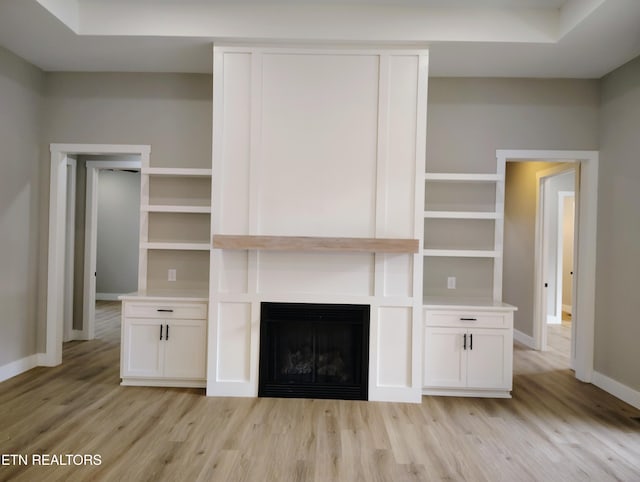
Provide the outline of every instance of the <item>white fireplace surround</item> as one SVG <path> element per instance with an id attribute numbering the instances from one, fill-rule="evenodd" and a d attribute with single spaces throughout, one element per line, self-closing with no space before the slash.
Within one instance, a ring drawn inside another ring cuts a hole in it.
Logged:
<path id="1" fill-rule="evenodd" d="M 364 304 L 371 305 L 369 360 L 369 400 L 421 402 L 422 280 L 422 256 L 414 252 L 340 251 L 314 251 L 300 247 L 277 251 L 255 248 L 214 247 L 216 235 L 413 239 L 422 247 L 423 227 L 428 53 L 423 50 L 334 50 L 232 47 L 215 46 L 214 65 L 212 231 L 214 246 L 211 252 L 207 396 L 257 396 L 261 301 L 282 302 Z"/>

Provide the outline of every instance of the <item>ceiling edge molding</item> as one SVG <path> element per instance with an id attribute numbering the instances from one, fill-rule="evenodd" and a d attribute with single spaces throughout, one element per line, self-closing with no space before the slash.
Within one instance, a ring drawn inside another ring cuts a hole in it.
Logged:
<path id="1" fill-rule="evenodd" d="M 560 10 L 559 39 L 563 38 L 581 23 L 589 16 L 592 14 L 608 0 L 568 0 Z"/>

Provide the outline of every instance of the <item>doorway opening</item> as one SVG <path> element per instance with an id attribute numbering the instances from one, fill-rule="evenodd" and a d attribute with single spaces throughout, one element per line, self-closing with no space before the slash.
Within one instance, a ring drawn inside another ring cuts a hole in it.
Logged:
<path id="1" fill-rule="evenodd" d="M 573 331 L 571 365 L 574 369 L 576 378 L 589 383 L 593 377 L 594 332 L 595 255 L 596 251 L 597 199 L 598 155 L 597 151 L 498 150 L 496 154 L 500 165 L 506 166 L 507 161 L 516 163 L 531 162 L 543 163 L 547 162 L 560 163 L 567 171 L 567 164 L 576 170 L 575 192 L 575 245 L 571 309 Z M 557 276 L 556 271 L 545 270 L 542 236 L 542 222 L 539 218 L 533 227 L 528 223 L 527 232 L 516 232 L 516 241 L 505 239 L 505 258 L 509 256 L 507 242 L 521 251 L 509 268 L 505 262 L 504 279 L 520 280 L 515 283 L 508 280 L 505 284 L 505 290 L 519 289 L 519 295 L 510 294 L 509 299 L 519 307 L 514 333 L 515 339 L 532 348 L 540 350 L 546 347 L 549 276 Z M 541 175 L 537 181 L 529 184 L 528 201 L 534 212 L 540 209 L 541 198 L 539 186 L 542 178 Z M 554 281 L 553 312 L 557 306 L 557 282 Z M 510 227 L 505 214 L 505 236 Z M 509 196 L 505 196 L 505 209 L 510 202 Z M 521 272 L 527 270 L 533 272 L 533 276 Z M 529 241 L 522 241 L 518 235 L 526 237 Z M 557 224 L 558 211 L 555 215 Z"/>
<path id="2" fill-rule="evenodd" d="M 138 275 L 140 191 L 140 155 L 92 155 L 90 156 L 78 156 L 79 165 L 86 165 L 86 197 L 78 200 L 78 205 L 85 204 L 84 225 L 79 229 L 83 234 L 84 260 L 79 255 L 76 260 L 76 265 L 83 274 L 83 286 L 76 286 L 77 299 L 75 303 L 76 312 L 81 314 L 74 317 L 75 321 L 81 320 L 83 339 L 92 339 L 103 330 L 96 331 L 96 301 L 115 303 L 120 295 L 136 291 L 138 287 Z"/>
<path id="3" fill-rule="evenodd" d="M 62 363 L 62 344 L 67 335 L 72 339 L 92 339 L 95 335 L 95 265 L 97 241 L 97 185 L 100 169 L 139 169 L 143 162 L 148 161 L 150 150 L 149 145 L 73 144 L 51 144 L 51 156 L 49 226 L 48 274 L 46 313 L 46 351 L 43 365 L 54 366 Z M 70 200 L 76 189 L 77 162 L 78 156 L 137 156 L 138 160 L 122 160 L 94 161 L 108 163 L 103 166 L 96 164 L 87 169 L 86 216 L 84 236 L 72 236 L 72 229 L 68 221 L 76 217 L 75 204 Z M 83 296 L 82 325 L 69 325 L 69 313 L 73 312 L 74 298 L 71 294 L 74 285 L 80 285 L 90 298 Z M 79 258 L 83 260 L 83 282 L 78 284 L 77 277 L 72 275 Z M 84 239 L 84 256 L 78 256 L 78 238 Z"/>
<path id="4" fill-rule="evenodd" d="M 547 347 L 568 358 L 571 364 L 574 358 L 575 349 L 573 332 L 574 326 L 572 322 L 573 302 L 573 285 L 575 242 L 575 191 L 559 191 L 557 198 L 557 213 L 556 264 L 555 271 L 552 275 L 556 282 L 555 305 L 555 312 L 552 321 L 547 320 Z"/>
<path id="5" fill-rule="evenodd" d="M 573 367 L 575 352 L 575 337 L 573 333 L 575 326 L 570 318 L 573 311 L 573 289 L 574 255 L 577 251 L 576 247 L 574 201 L 579 192 L 577 181 L 579 177 L 579 163 L 543 163 L 552 166 L 536 172 L 537 204 L 535 223 L 536 227 L 536 253 L 541 257 L 537 265 L 542 271 L 536 275 L 542 283 L 544 288 L 538 301 L 541 303 L 537 310 L 537 316 L 541 317 L 540 349 L 544 351 L 551 349 L 567 360 L 568 365 Z"/>

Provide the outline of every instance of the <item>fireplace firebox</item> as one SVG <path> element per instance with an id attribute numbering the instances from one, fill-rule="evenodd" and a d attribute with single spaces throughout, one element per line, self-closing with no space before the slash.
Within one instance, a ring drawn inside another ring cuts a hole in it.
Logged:
<path id="1" fill-rule="evenodd" d="M 369 337 L 370 305 L 360 305 L 262 302 L 261 307 L 261 316 L 258 396 L 263 397 L 314 398 L 368 400 Z"/>

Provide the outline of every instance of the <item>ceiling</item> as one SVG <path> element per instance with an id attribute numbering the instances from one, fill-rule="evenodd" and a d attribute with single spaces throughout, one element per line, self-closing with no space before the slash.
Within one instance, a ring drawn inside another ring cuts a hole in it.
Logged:
<path id="1" fill-rule="evenodd" d="M 525 77 L 562 78 L 599 78 L 640 54 L 640 0 L 0 0 L 0 44 L 46 71 L 116 71 L 209 73 L 212 68 L 211 44 L 215 42 L 277 44 L 290 43 L 319 45 L 428 47 L 430 51 L 430 75 L 435 76 Z"/>

